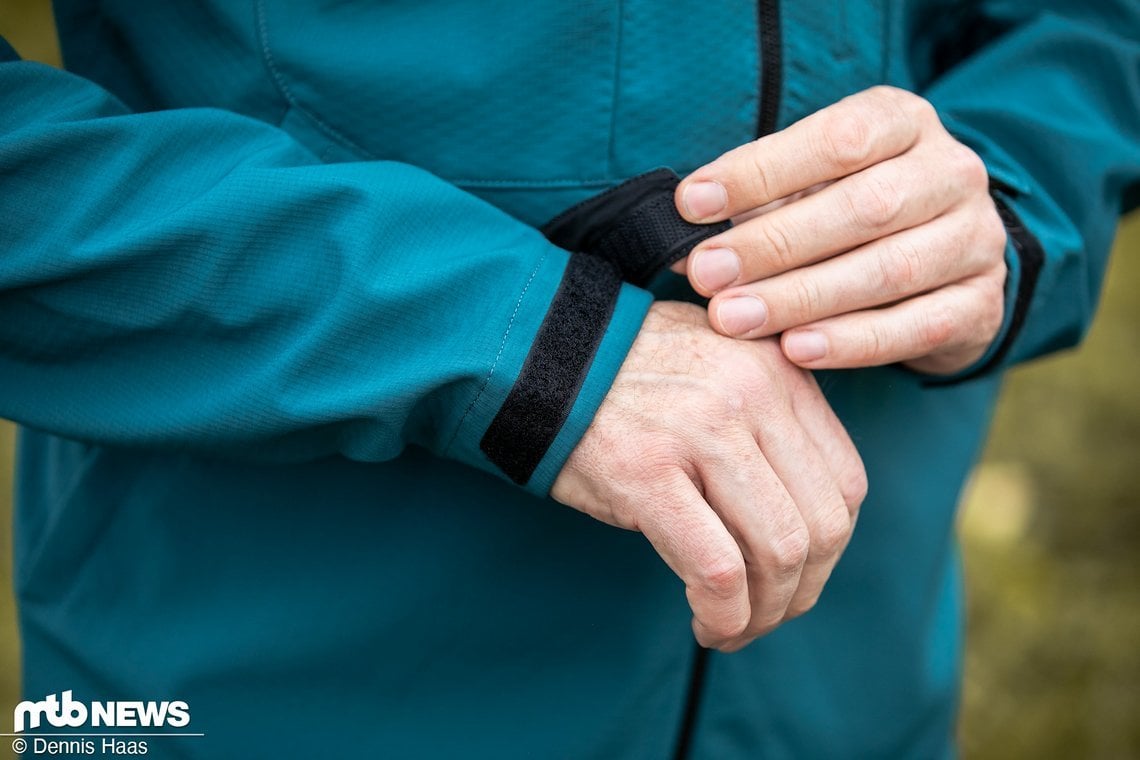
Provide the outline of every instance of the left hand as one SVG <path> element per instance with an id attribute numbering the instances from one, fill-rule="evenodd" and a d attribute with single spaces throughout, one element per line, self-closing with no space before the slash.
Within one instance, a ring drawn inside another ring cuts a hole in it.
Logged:
<path id="1" fill-rule="evenodd" d="M 859 367 L 901 362 L 918 371 L 944 374 L 962 370 L 980 359 L 997 334 L 1003 320 L 1006 233 L 988 191 L 988 175 L 981 158 L 946 132 L 933 107 L 923 97 L 882 85 L 851 96 L 778 132 L 737 148 L 692 173 L 677 187 L 677 207 L 690 222 L 712 222 L 734 217 L 735 227 L 701 243 L 683 264 L 694 289 L 711 298 L 707 314 L 714 330 L 736 338 L 759 338 L 783 332 L 781 345 L 788 359 L 808 369 Z"/>

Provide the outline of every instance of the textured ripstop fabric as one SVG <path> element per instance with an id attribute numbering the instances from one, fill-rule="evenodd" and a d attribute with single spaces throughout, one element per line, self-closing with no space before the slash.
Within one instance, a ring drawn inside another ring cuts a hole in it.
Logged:
<path id="1" fill-rule="evenodd" d="M 550 241 L 567 250 L 588 252 L 612 261 L 620 268 L 623 279 L 635 285 L 646 286 L 661 270 L 686 256 L 696 244 L 731 227 L 730 221 L 704 225 L 689 223 L 675 208 L 674 193 L 680 179 L 671 169 L 660 168 L 633 178 L 609 190 L 572 207 L 541 228 Z"/>
<path id="2" fill-rule="evenodd" d="M 495 196 L 527 207 L 542 202 L 529 197 L 540 189 L 589 186 L 597 189 L 664 163 L 686 171 L 698 167 L 728 147 L 750 140 L 755 117 L 757 57 L 754 44 L 741 44 L 740 23 L 754 15 L 755 0 L 655 2 L 651 0 L 583 0 L 571 4 L 544 2 L 344 3 L 322 4 L 318 20 L 308 15 L 308 4 L 257 0 L 260 61 L 242 59 L 242 70 L 271 71 L 289 106 L 287 125 L 301 131 L 315 153 L 340 149 L 339 156 L 405 161 L 480 194 L 514 186 L 517 197 Z M 145 81 L 140 90 L 174 94 L 181 103 L 199 94 L 188 89 L 203 75 L 176 79 L 168 73 L 160 82 Z M 252 15 L 243 5 L 211 11 L 232 16 L 236 26 Z M 150 71 L 162 54 L 148 47 L 135 68 Z M 151 13 L 180 29 L 193 22 L 156 8 Z M 573 202 L 560 200 L 539 217 L 523 219 L 537 225 Z M 700 109 L 673 94 L 673 90 L 700 91 Z M 162 26 L 123 10 L 123 25 Z M 206 28 L 192 31 L 219 45 Z M 377 44 L 376 29 L 384 29 L 384 45 Z M 245 56 L 244 46 L 226 55 Z M 263 117 L 280 119 L 279 110 Z"/>
<path id="3" fill-rule="evenodd" d="M 70 688 L 90 699 L 179 697 L 209 739 L 178 745 L 185 756 L 328 756 L 328 732 L 295 732 L 295 725 L 336 725 L 335 744 L 358 756 L 658 759 L 672 756 L 691 667 L 690 615 L 677 581 L 642 537 L 539 500 L 601 403 L 650 299 L 627 282 L 568 419 L 524 490 L 509 482 L 478 445 L 511 390 L 562 279 L 569 255 L 477 203 L 477 195 L 529 228 L 634 174 L 665 165 L 684 173 L 755 137 L 760 72 L 755 0 L 405 1 L 57 0 L 54 5 L 68 69 L 114 93 L 138 113 L 116 117 L 57 70 L 0 66 L 0 122 L 27 124 L 0 160 L 20 159 L 0 174 L 5 263 L 0 278 L 47 279 L 52 292 L 17 284 L 0 328 L 30 360 L 0 372 L 0 401 L 53 429 L 192 448 L 183 455 L 136 446 L 79 444 L 24 428 L 15 551 L 28 698 Z M 861 451 L 873 487 L 853 539 L 814 611 L 733 656 L 711 655 L 689 757 L 949 757 L 959 672 L 960 608 L 952 538 L 957 495 L 977 453 L 999 381 L 992 372 L 971 382 L 933 388 L 894 367 L 831 373 L 820 385 Z M 955 32 L 939 1 L 807 0 L 781 3 L 782 125 L 882 81 L 924 93 L 998 176 L 1022 191 L 1010 204 L 1046 254 L 1027 319 L 1003 366 L 1073 342 L 1090 317 L 1122 186 L 1136 187 L 1140 155 L 1136 0 L 1060 4 L 1048 15 L 1022 3 L 977 2 L 1018 27 L 934 80 L 913 75 L 930 38 Z M 247 132 L 234 113 L 277 126 L 309 154 L 277 167 L 281 152 L 257 140 L 254 165 L 225 158 Z M 288 466 L 245 464 L 251 452 L 274 454 Z M 80 333 L 46 329 L 78 311 Z M 126 337 L 96 341 L 112 317 Z"/>
<path id="4" fill-rule="evenodd" d="M 562 280 L 514 386 L 480 442 L 480 448 L 511 480 L 521 485 L 526 484 L 558 434 L 584 381 L 612 314 L 622 281 L 614 263 L 593 255 L 578 253 L 571 257 Z"/>
<path id="5" fill-rule="evenodd" d="M 321 163 L 280 129 L 219 109 L 173 109 L 132 115 L 115 98 L 73 75 L 34 63 L 12 62 L 0 74 L 0 218 L 8 219 L 4 267 L 0 269 L 0 417 L 88 443 L 292 463 L 332 455 L 372 462 L 391 460 L 411 444 L 499 475 L 478 444 L 513 386 L 572 256 L 546 241 L 537 230 L 424 171 L 396 162 Z M 570 435 L 583 431 L 630 345 L 649 301 L 618 281 L 628 296 L 606 306 L 620 316 L 590 366 L 602 373 L 585 381 L 563 425 Z M 559 464 L 551 461 L 529 482 L 533 493 L 549 486 L 544 474 Z M 439 330 L 440 309 L 452 326 Z"/>

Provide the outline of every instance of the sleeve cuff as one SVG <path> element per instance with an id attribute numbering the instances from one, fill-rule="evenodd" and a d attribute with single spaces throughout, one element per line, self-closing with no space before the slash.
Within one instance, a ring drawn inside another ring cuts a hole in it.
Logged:
<path id="1" fill-rule="evenodd" d="M 567 418 L 574 400 L 583 384 L 612 313 L 621 285 L 620 273 L 612 263 L 592 255 L 574 254 L 570 258 L 562 278 L 513 386 L 480 441 L 480 448 L 493 464 L 518 485 L 526 485 Z"/>
<path id="2" fill-rule="evenodd" d="M 545 496 L 569 455 L 586 430 L 636 336 L 651 301 L 651 294 L 624 282 L 615 264 L 588 254 L 571 254 L 551 246 L 543 256 L 520 294 L 496 356 L 480 389 L 465 411 L 446 450 L 447 456 L 471 463 L 516 483 L 536 495 Z"/>
<path id="3" fill-rule="evenodd" d="M 537 496 L 546 496 L 569 456 L 593 420 L 597 410 L 606 396 L 640 329 L 653 298 L 650 293 L 627 283 L 622 283 L 612 314 L 577 397 L 570 408 L 568 417 L 534 472 L 526 488 Z"/>

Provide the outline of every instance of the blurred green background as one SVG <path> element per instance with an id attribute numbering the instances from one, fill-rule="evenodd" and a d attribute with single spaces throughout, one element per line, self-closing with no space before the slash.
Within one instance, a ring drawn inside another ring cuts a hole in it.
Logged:
<path id="1" fill-rule="evenodd" d="M 1140 758 L 1140 486 L 1140 298 L 1140 214 L 1122 224 L 1100 315 L 1082 349 L 1015 370 L 1009 376 L 986 453 L 966 492 L 961 521 L 969 599 L 965 689 L 960 730 L 964 758 Z M 11 592 L 10 529 L 13 427 L 0 421 L 0 726 L 10 725 L 6 712 L 19 700 L 18 640 Z M 0 32 L 28 59 L 59 63 L 48 4 L 45 0 L 0 0 Z"/>

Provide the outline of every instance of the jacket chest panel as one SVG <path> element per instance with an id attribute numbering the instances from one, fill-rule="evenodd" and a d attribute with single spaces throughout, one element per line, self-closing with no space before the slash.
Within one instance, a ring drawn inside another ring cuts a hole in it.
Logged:
<path id="1" fill-rule="evenodd" d="M 603 184 L 663 163 L 690 170 L 722 150 L 749 138 L 757 101 L 757 60 L 754 1 L 736 0 L 710 5 L 692 0 L 664 4 L 641 0 L 592 0 L 571 4 L 548 2 L 343 2 L 316 7 L 280 0 L 258 0 L 258 32 L 273 83 L 290 106 L 283 124 L 328 160 L 381 157 L 419 165 L 461 185 L 516 186 Z"/>
<path id="2" fill-rule="evenodd" d="M 801 2 L 782 0 L 781 9 L 784 38 L 783 62 L 785 74 L 779 124 L 784 126 L 857 91 L 887 81 L 887 29 L 893 0 L 847 0 L 839 2 Z"/>

